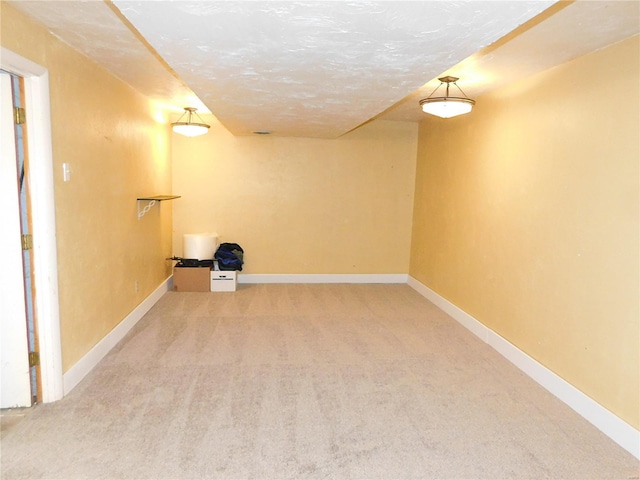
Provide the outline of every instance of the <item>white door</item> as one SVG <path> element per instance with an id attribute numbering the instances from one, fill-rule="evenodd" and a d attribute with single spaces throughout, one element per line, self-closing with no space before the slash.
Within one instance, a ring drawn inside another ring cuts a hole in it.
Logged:
<path id="1" fill-rule="evenodd" d="M 24 287 L 24 278 L 21 236 L 15 134 L 13 118 L 13 102 L 10 75 L 0 72 L 0 250 L 3 258 L 0 270 L 0 285 L 4 286 L 0 290 L 0 408 L 6 408 L 31 406 L 32 400 L 30 374 L 28 355 L 28 339 Z"/>

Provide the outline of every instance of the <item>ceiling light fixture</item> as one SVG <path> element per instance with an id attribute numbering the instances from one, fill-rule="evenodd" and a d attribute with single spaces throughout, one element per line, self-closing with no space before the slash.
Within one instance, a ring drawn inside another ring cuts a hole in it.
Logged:
<path id="1" fill-rule="evenodd" d="M 473 105 L 475 105 L 475 101 L 467 97 L 466 95 L 457 84 L 458 77 L 448 76 L 438 78 L 441 82 L 427 98 L 420 100 L 419 104 L 424 112 L 444 118 L 448 118 L 463 114 L 469 113 L 472 109 Z M 456 86 L 464 96 L 460 97 L 449 96 L 449 87 L 451 83 Z M 433 97 L 433 94 L 446 82 L 446 95 L 443 97 Z"/>
<path id="2" fill-rule="evenodd" d="M 185 113 L 175 122 L 171 124 L 173 131 L 179 134 L 191 137 L 202 135 L 207 133 L 210 127 L 210 125 L 204 123 L 197 113 L 195 113 L 197 109 L 192 107 L 184 107 Z M 192 122 L 194 115 L 199 122 Z M 186 121 L 182 120 L 186 117 Z"/>

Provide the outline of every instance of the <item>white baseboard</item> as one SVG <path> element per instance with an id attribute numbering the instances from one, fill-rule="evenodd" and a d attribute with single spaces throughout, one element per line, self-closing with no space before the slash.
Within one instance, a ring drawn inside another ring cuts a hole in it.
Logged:
<path id="1" fill-rule="evenodd" d="M 369 283 L 381 283 L 390 284 L 392 283 L 403 284 L 407 283 L 408 278 L 408 274 L 238 274 L 238 283 L 248 284 L 267 283 Z"/>
<path id="2" fill-rule="evenodd" d="M 456 320 L 486 343 L 488 343 L 488 336 L 490 331 L 486 326 L 458 307 L 445 299 L 432 290 L 427 287 L 413 277 L 409 276 L 407 284 L 442 310 Z"/>
<path id="3" fill-rule="evenodd" d="M 522 371 L 592 424 L 619 445 L 640 460 L 640 432 L 550 370 L 483 324 L 414 278 L 409 275 L 407 284 L 452 317 L 493 348 Z"/>
<path id="4" fill-rule="evenodd" d="M 66 395 L 82 381 L 91 371 L 109 352 L 154 305 L 164 294 L 171 289 L 172 281 L 172 277 L 169 277 L 158 287 L 130 313 L 108 334 L 63 375 L 64 395 Z"/>

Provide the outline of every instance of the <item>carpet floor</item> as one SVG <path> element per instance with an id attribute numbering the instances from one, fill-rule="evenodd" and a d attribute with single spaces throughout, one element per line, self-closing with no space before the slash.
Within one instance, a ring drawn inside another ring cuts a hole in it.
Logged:
<path id="1" fill-rule="evenodd" d="M 638 479 L 638 461 L 407 285 L 302 285 L 241 285 L 235 293 L 167 293 L 89 375 L 63 401 L 34 407 L 34 411 L 1 439 L 1 479 L 511 479 Z"/>

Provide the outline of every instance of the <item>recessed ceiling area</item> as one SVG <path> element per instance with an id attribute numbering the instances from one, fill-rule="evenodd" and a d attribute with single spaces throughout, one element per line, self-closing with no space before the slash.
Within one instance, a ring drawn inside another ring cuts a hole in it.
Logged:
<path id="1" fill-rule="evenodd" d="M 233 135 L 250 135 L 257 131 L 270 131 L 272 135 L 335 138 L 375 118 L 417 122 L 425 116 L 417 103 L 438 85 L 436 78 L 445 74 L 460 77 L 460 86 L 472 97 L 639 33 L 639 1 L 578 1 L 574 2 L 534 1 L 489 2 L 481 1 L 399 1 L 395 2 L 257 1 L 14 1 L 9 3 L 48 28 L 55 35 L 89 57 L 145 95 L 178 113 L 185 105 L 212 112 Z"/>
<path id="2" fill-rule="evenodd" d="M 335 138 L 360 125 L 414 91 L 435 75 L 502 37 L 549 6 L 552 2 L 285 2 L 159 2 L 114 0 L 114 4 L 149 43 L 233 134 L 240 135 L 259 130 L 294 136 Z"/>

